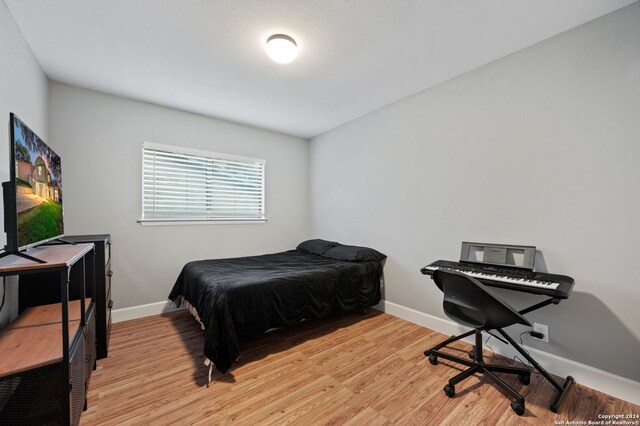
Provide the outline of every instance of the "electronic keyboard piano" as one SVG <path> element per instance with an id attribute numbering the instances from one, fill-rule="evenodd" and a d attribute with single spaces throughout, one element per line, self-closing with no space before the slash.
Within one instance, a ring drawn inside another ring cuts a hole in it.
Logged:
<path id="1" fill-rule="evenodd" d="M 514 268 L 503 267 L 487 264 L 439 260 L 421 268 L 421 273 L 431 276 L 436 269 L 443 269 L 457 271 L 478 279 L 482 283 L 488 286 L 504 288 L 517 291 L 550 296 L 561 299 L 568 299 L 574 285 L 574 279 L 568 276 L 552 274 Z"/>

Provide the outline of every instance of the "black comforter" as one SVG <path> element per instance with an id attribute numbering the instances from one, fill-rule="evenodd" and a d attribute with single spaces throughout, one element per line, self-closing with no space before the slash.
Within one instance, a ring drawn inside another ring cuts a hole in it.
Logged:
<path id="1" fill-rule="evenodd" d="M 255 338 L 270 329 L 298 323 L 302 320 L 322 318 L 334 313 L 372 306 L 380 302 L 380 279 L 382 275 L 382 264 L 376 261 L 358 262 L 347 262 L 292 250 L 287 252 L 240 258 L 194 261 L 185 265 L 168 297 L 179 306 L 185 299 L 195 308 L 205 328 L 205 354 L 222 373 L 226 373 L 240 353 L 239 341 Z"/>

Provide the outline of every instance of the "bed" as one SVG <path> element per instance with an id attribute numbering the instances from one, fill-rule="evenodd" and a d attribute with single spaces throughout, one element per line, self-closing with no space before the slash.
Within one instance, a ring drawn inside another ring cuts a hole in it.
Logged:
<path id="1" fill-rule="evenodd" d="M 381 299 L 380 286 L 385 255 L 367 247 L 349 246 L 323 240 L 309 240 L 302 243 L 294 250 L 271 254 L 237 258 L 193 261 L 185 264 L 168 298 L 179 307 L 185 303 L 205 328 L 204 354 L 221 373 L 226 373 L 240 354 L 240 342 L 256 338 L 270 329 L 293 325 L 302 321 L 326 317 L 334 313 L 365 309 L 378 303 Z"/>

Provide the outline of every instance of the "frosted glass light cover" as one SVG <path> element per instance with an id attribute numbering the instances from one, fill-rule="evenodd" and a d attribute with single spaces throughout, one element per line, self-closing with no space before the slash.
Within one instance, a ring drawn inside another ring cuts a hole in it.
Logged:
<path id="1" fill-rule="evenodd" d="M 297 57 L 298 51 L 296 42 L 289 36 L 282 34 L 271 35 L 267 41 L 266 48 L 267 55 L 274 61 L 281 64 L 289 63 Z"/>

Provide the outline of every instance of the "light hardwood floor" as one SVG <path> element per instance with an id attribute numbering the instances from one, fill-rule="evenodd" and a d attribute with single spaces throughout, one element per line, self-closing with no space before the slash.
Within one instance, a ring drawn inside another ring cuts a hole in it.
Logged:
<path id="1" fill-rule="evenodd" d="M 530 386 L 522 386 L 515 377 L 506 377 L 505 381 L 520 391 L 526 399 L 526 412 L 520 418 L 511 410 L 508 399 L 498 389 L 474 376 L 456 386 L 457 396 L 449 399 L 442 390 L 448 379 L 460 371 L 458 366 L 442 361 L 433 367 L 422 352 L 447 337 L 384 313 L 372 311 L 365 316 L 353 314 L 307 323 L 270 333 L 256 341 L 244 344 L 242 359 L 224 376 L 215 370 L 211 387 L 206 386 L 208 369 L 203 365 L 203 336 L 199 326 L 190 314 L 185 311 L 113 324 L 108 358 L 99 361 L 91 379 L 88 410 L 82 414 L 82 425 L 133 425 L 232 424 L 251 425 L 314 424 L 383 425 L 387 424 L 452 425 L 536 424 L 553 425 L 555 421 L 580 420 L 598 420 L 598 414 L 640 413 L 639 407 L 577 384 L 572 387 L 561 406 L 559 415 L 552 413 L 548 407 L 555 395 L 551 386 L 539 375 L 533 374 Z M 471 346 L 461 342 L 455 346 L 466 352 Z"/>

